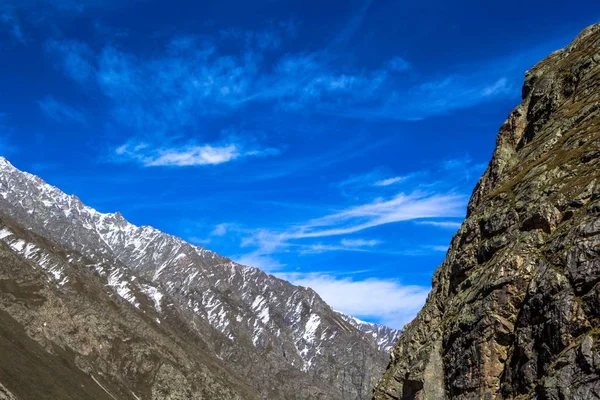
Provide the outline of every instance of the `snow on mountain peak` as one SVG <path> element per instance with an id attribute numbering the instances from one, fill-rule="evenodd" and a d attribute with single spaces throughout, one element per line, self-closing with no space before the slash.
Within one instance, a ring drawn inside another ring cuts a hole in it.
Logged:
<path id="1" fill-rule="evenodd" d="M 364 353 L 372 354 L 372 362 L 385 364 L 388 352 L 398 338 L 399 332 L 379 325 L 366 323 L 332 310 L 313 290 L 294 286 L 252 267 L 243 266 L 204 248 L 190 244 L 182 239 L 162 232 L 150 226 L 139 227 L 128 222 L 120 213 L 105 214 L 85 205 L 75 196 L 70 196 L 33 175 L 21 172 L 4 159 L 0 158 L 0 210 L 29 228 L 92 260 L 92 267 L 106 279 L 108 287 L 136 308 L 148 303 L 159 314 L 164 314 L 171 306 L 176 307 L 190 322 L 190 327 L 210 343 L 214 334 L 201 327 L 200 321 L 223 337 L 224 342 L 214 348 L 222 358 L 233 357 L 237 347 L 246 340 L 259 352 L 272 348 L 278 364 L 288 364 L 305 372 L 321 370 L 332 356 L 347 358 L 346 365 L 354 365 L 353 353 L 342 355 L 339 350 L 349 343 L 360 343 Z M 363 364 L 357 360 L 356 367 Z"/>

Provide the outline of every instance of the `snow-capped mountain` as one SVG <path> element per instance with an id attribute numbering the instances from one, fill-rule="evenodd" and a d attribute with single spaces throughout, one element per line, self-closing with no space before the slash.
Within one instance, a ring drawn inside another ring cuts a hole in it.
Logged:
<path id="1" fill-rule="evenodd" d="M 347 322 L 354 326 L 357 329 L 368 335 L 372 336 L 376 341 L 380 349 L 389 354 L 400 337 L 401 331 L 397 330 L 381 325 L 360 320 L 360 319 L 350 316 L 338 311 L 334 311 L 337 313 Z"/>
<path id="2" fill-rule="evenodd" d="M 389 351 L 398 339 L 399 331 L 364 322 L 334 311 L 312 289 L 296 286 L 254 268 L 238 264 L 213 252 L 148 226 L 138 227 L 127 222 L 120 213 L 104 214 L 84 205 L 77 197 L 66 194 L 35 176 L 18 170 L 0 157 L 0 213 L 9 217 L 23 227 L 73 252 L 71 256 L 106 282 L 113 293 L 160 324 L 174 324 L 173 315 L 177 315 L 177 323 L 203 341 L 210 351 L 238 374 L 248 379 L 264 398 L 303 398 L 364 399 L 370 398 L 373 385 L 386 366 Z M 44 271 L 57 287 L 71 285 L 70 270 L 51 252 L 17 235 L 5 226 L 0 232 L 0 237 L 12 250 Z"/>

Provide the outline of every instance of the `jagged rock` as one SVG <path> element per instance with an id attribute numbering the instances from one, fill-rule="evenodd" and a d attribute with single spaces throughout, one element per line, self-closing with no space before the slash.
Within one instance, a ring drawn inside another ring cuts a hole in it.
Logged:
<path id="1" fill-rule="evenodd" d="M 69 196 L 32 175 L 20 171 L 0 157 L 0 245 L 22 261 L 0 263 L 0 307 L 43 349 L 51 351 L 58 346 L 71 354 L 74 369 L 84 373 L 97 389 L 102 386 L 117 399 L 131 399 L 133 393 L 143 399 L 311 399 L 367 399 L 383 370 L 391 348 L 399 336 L 399 331 L 356 320 L 333 310 L 311 289 L 294 286 L 254 268 L 240 265 L 213 252 L 147 226 L 137 227 L 127 222 L 121 214 L 102 214 L 86 206 L 76 196 Z M 14 390 L 15 377 L 0 375 L 0 382 L 20 398 Z M 25 264 L 38 273 L 23 279 L 17 272 Z"/>
<path id="2" fill-rule="evenodd" d="M 375 400 L 506 399 L 600 399 L 600 205 L 600 24 L 586 29 L 567 47 L 550 55 L 526 74 L 522 102 L 510 115 L 500 129 L 492 160 L 477 185 L 468 206 L 467 218 L 453 239 L 446 259 L 434 274 L 433 287 L 426 304 L 414 321 L 407 326 L 392 354 L 388 368 L 373 394 Z"/>

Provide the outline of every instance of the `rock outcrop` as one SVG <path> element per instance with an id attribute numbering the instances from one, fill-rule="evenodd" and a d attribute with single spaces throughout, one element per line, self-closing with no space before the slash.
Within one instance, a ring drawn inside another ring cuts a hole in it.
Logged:
<path id="1" fill-rule="evenodd" d="M 157 400 L 210 399 L 221 400 L 262 398 L 246 380 L 235 373 L 207 349 L 207 344 L 186 329 L 180 314 L 172 310 L 161 324 L 149 300 L 135 308 L 116 294 L 90 266 L 94 263 L 80 254 L 64 248 L 22 227 L 6 216 L 0 216 L 0 299 L 0 399 L 73 400 L 129 400 L 146 399 Z"/>
<path id="2" fill-rule="evenodd" d="M 374 398 L 378 400 L 505 399 L 600 399 L 600 24 L 585 29 L 568 47 L 554 53 L 527 72 L 521 104 L 513 110 L 500 129 L 493 158 L 477 185 L 468 206 L 467 218 L 453 239 L 445 260 L 435 273 L 432 290 L 424 307 L 413 322 L 408 325 L 392 353 L 388 370 L 376 388 Z"/>
<path id="3" fill-rule="evenodd" d="M 37 177 L 19 170 L 0 156 L 0 386 L 0 398 L 103 399 L 108 393 L 118 399 L 231 399 L 368 399 L 377 380 L 384 370 L 390 350 L 400 333 L 396 330 L 361 322 L 334 311 L 312 289 L 296 286 L 254 268 L 238 264 L 213 252 L 147 226 L 139 227 L 128 223 L 120 213 L 104 214 L 84 205 L 77 197 L 68 195 Z M 28 349 L 23 361 L 41 357 L 45 363 L 23 364 L 23 373 L 11 369 L 21 347 Z M 47 381 L 26 379 L 40 375 Z M 2 349 L 2 333 L 8 347 Z M 3 354 L 15 354 L 13 361 Z M 15 329 L 3 332 L 4 325 Z"/>

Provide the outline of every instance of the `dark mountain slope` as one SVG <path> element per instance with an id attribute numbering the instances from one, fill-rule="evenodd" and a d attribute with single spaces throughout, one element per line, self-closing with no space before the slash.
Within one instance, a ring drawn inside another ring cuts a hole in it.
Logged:
<path id="1" fill-rule="evenodd" d="M 434 275 L 432 291 L 424 308 L 407 328 L 393 351 L 388 369 L 375 391 L 375 399 L 600 399 L 600 24 L 584 30 L 567 48 L 552 54 L 526 74 L 522 103 L 513 111 L 501 127 L 492 161 L 476 187 L 469 205 L 467 218 L 453 239 L 446 259 Z"/>

